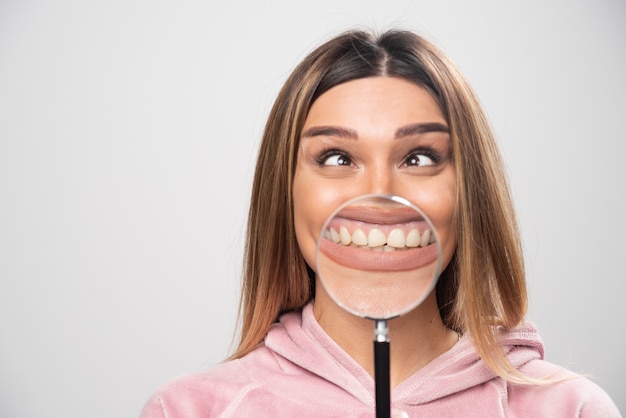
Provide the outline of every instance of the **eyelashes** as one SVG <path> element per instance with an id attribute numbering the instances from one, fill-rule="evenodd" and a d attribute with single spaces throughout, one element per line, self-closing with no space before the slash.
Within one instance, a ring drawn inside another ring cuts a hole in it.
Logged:
<path id="1" fill-rule="evenodd" d="M 440 153 L 435 150 L 431 148 L 423 147 L 419 147 L 409 152 L 403 161 L 405 165 L 410 166 L 425 166 L 436 165 L 442 162 L 444 158 Z"/>
<path id="2" fill-rule="evenodd" d="M 352 158 L 350 154 L 340 149 L 335 148 L 332 148 L 321 151 L 315 159 L 315 160 L 319 166 L 344 166 L 352 164 Z"/>
<path id="3" fill-rule="evenodd" d="M 409 152 L 402 160 L 402 165 L 409 167 L 419 167 L 437 165 L 444 161 L 444 156 L 433 148 L 427 147 L 417 147 Z M 315 158 L 316 163 L 320 166 L 349 166 L 353 164 L 353 159 L 349 152 L 338 148 L 329 148 L 321 151 Z"/>

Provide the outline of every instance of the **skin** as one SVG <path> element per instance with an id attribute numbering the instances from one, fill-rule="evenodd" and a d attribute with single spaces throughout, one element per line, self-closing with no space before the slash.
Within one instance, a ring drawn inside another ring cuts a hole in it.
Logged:
<path id="1" fill-rule="evenodd" d="M 349 199 L 365 194 L 394 194 L 406 198 L 422 210 L 435 225 L 442 248 L 442 267 L 447 266 L 454 252 L 456 240 L 453 224 L 456 202 L 456 179 L 446 121 L 438 105 L 425 89 L 409 81 L 391 77 L 373 77 L 346 82 L 327 91 L 313 103 L 303 127 L 293 186 L 295 227 L 298 244 L 307 263 L 315 269 L 316 242 L 323 224 L 334 209 Z M 440 317 L 434 291 L 418 307 L 403 316 L 389 321 L 391 349 L 391 386 L 395 386 L 451 347 L 458 339 L 456 333 L 446 328 Z M 372 346 L 373 322 L 347 313 L 333 301 L 317 278 L 314 312 L 319 323 L 332 338 L 367 371 L 373 376 Z"/>

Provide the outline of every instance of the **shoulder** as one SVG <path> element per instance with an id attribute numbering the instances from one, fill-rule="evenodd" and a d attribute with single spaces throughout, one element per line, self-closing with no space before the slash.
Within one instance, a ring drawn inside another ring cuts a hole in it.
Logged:
<path id="1" fill-rule="evenodd" d="M 540 383 L 533 385 L 522 385 L 510 384 L 508 389 L 509 407 L 514 410 L 525 411 L 535 416 L 601 417 L 622 417 L 613 401 L 601 387 L 587 377 L 575 373 L 561 366 L 556 365 L 541 359 L 535 359 L 520 367 L 520 371 L 525 375 L 531 378 L 540 380 Z"/>
<path id="2" fill-rule="evenodd" d="M 214 416 L 221 415 L 236 407 L 238 402 L 264 387 L 263 376 L 281 368 L 273 354 L 262 345 L 242 359 L 233 360 L 222 363 L 206 371 L 180 377 L 168 383 L 152 395 L 143 408 L 140 417 L 145 418 L 165 417 L 170 418 L 183 417 L 188 418 Z"/>

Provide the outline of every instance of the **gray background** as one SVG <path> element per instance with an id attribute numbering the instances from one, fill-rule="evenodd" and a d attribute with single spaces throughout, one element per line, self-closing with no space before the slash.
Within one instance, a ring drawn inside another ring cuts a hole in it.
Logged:
<path id="1" fill-rule="evenodd" d="M 289 71 L 315 45 L 346 28 L 401 26 L 426 35 L 451 55 L 479 93 L 502 145 L 519 214 L 527 260 L 531 302 L 529 318 L 540 327 L 547 346 L 547 359 L 593 376 L 626 412 L 624 385 L 626 341 L 626 304 L 623 300 L 625 216 L 626 2 L 618 0 L 570 1 L 310 1 L 236 2 L 123 0 L 71 1 L 0 0 L 0 417 L 134 417 L 152 392 L 176 376 L 209 367 L 227 355 L 235 322 L 245 215 L 257 145 L 270 104 Z"/>

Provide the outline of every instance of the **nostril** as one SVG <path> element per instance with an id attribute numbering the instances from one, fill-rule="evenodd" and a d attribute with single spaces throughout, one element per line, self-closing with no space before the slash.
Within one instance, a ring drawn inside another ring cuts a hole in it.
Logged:
<path id="1" fill-rule="evenodd" d="M 394 187 L 396 183 L 392 175 L 386 171 L 382 174 L 374 175 L 370 183 L 370 194 L 376 194 L 387 195 L 394 194 Z"/>

